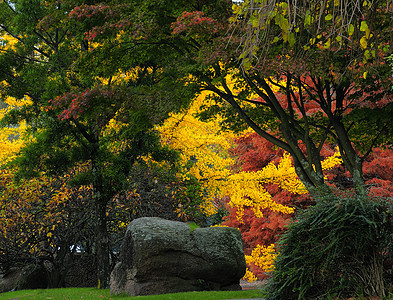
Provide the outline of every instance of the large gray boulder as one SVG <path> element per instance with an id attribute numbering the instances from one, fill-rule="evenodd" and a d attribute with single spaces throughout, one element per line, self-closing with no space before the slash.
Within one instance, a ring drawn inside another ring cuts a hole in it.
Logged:
<path id="1" fill-rule="evenodd" d="M 139 218 L 129 224 L 126 233 L 120 252 L 120 261 L 115 267 L 111 275 L 110 287 L 111 293 L 116 295 L 125 292 L 132 296 L 204 290 L 241 290 L 239 280 L 244 276 L 246 267 L 241 234 L 237 229 L 224 227 L 201 228 L 191 229 L 189 225 L 185 223 L 165 220 L 160 218 Z"/>

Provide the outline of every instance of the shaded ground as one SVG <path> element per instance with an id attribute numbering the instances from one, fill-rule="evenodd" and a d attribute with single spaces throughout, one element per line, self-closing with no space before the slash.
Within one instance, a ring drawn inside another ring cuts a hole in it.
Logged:
<path id="1" fill-rule="evenodd" d="M 250 283 L 250 282 L 244 280 L 240 280 L 240 284 L 243 290 L 251 289 L 255 289 L 262 288 L 265 282 L 266 281 L 255 281 Z"/>

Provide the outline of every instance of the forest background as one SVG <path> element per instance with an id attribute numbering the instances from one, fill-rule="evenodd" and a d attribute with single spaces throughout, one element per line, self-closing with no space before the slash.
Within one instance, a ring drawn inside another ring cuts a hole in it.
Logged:
<path id="1" fill-rule="evenodd" d="M 263 11 L 263 0 L 233 4 L 229 1 L 175 1 L 169 5 L 164 1 L 85 3 L 68 1 L 2 1 L 0 8 L 2 43 L 0 57 L 2 110 L 1 153 L 1 271 L 6 272 L 17 265 L 50 262 L 52 267 L 47 269 L 49 286 L 62 286 L 68 258 L 79 249 L 97 256 L 99 287 L 107 287 L 111 266 L 116 260 L 114 252 L 129 221 L 141 216 L 156 216 L 195 222 L 201 226 L 222 224 L 239 228 L 243 235 L 249 270 L 247 279 L 264 279 L 276 255 L 274 245 L 296 211 L 314 204 L 317 199 L 351 193 L 392 198 L 392 97 L 391 66 L 386 62 L 391 53 L 391 5 L 390 1 L 362 2 L 343 16 L 341 2 L 327 1 L 322 7 L 311 1 L 309 5 L 289 7 L 286 1 L 279 1 Z"/>

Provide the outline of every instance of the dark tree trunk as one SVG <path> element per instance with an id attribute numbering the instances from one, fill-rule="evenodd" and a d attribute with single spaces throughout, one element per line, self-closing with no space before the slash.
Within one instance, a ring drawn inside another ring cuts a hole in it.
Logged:
<path id="1" fill-rule="evenodd" d="M 95 203 L 96 209 L 96 252 L 97 266 L 98 288 L 104 289 L 109 287 L 110 264 L 110 260 L 109 241 L 107 229 L 107 220 L 106 215 L 107 203 L 108 201 L 101 196 L 97 194 Z"/>
<path id="2" fill-rule="evenodd" d="M 104 186 L 102 169 L 95 159 L 92 159 L 93 187 L 94 193 L 95 217 L 95 248 L 97 264 L 97 276 L 98 282 L 97 287 L 104 289 L 109 288 L 110 266 L 110 258 L 109 239 L 107 229 L 107 218 L 106 214 L 108 201 L 110 200 L 110 193 L 106 191 Z M 93 157 L 97 157 L 98 149 L 98 142 L 97 146 L 93 152 Z"/>

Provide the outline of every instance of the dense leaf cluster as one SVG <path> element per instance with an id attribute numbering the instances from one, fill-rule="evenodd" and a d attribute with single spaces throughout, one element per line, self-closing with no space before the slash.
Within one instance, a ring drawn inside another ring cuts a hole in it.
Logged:
<path id="1" fill-rule="evenodd" d="M 366 296 L 377 296 L 381 297 L 385 295 L 383 262 L 391 252 L 393 212 L 393 207 L 390 202 L 382 200 L 354 198 L 336 199 L 325 199 L 302 213 L 283 236 L 279 243 L 279 253 L 274 264 L 276 269 L 268 285 L 267 299 L 324 299 L 328 296 L 350 297 L 359 295 Z"/>

